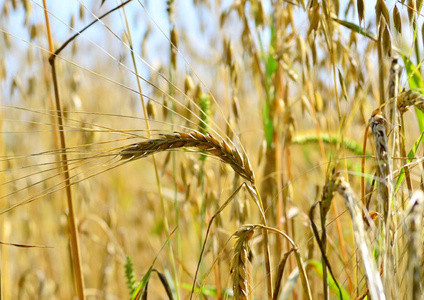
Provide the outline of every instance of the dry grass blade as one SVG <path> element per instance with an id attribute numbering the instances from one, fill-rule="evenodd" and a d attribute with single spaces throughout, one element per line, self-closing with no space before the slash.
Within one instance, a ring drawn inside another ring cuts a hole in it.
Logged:
<path id="1" fill-rule="evenodd" d="M 242 156 L 240 152 L 234 147 L 229 146 L 229 144 L 224 141 L 220 141 L 209 134 L 203 134 L 196 131 L 190 133 L 176 132 L 172 134 L 163 134 L 161 138 L 149 139 L 145 141 L 135 144 L 129 146 L 120 152 L 121 159 L 130 159 L 132 160 L 145 157 L 157 152 L 186 148 L 196 148 L 210 155 L 218 158 L 222 161 L 230 165 L 234 170 L 238 174 L 253 184 L 255 183 L 254 175 L 249 161 L 246 156 Z"/>
<path id="2" fill-rule="evenodd" d="M 369 292 L 372 298 L 381 300 L 386 299 L 383 288 L 383 285 L 379 273 L 370 248 L 370 243 L 367 235 L 365 231 L 363 219 L 352 189 L 342 176 L 339 176 L 336 181 L 337 190 L 344 200 L 352 220 L 352 222 L 355 239 L 356 244 L 359 248 L 366 274 L 368 283 Z"/>
<path id="3" fill-rule="evenodd" d="M 248 243 L 250 239 L 254 233 L 254 226 L 247 226 L 238 230 L 235 235 L 237 239 L 234 249 L 234 254 L 231 265 L 231 272 L 233 283 L 233 287 L 234 299 L 241 300 L 247 300 L 249 295 L 248 276 L 247 266 L 249 253 L 250 249 Z"/>

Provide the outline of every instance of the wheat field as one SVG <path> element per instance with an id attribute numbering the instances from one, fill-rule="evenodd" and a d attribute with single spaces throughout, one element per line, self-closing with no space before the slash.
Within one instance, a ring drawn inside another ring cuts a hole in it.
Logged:
<path id="1" fill-rule="evenodd" d="M 422 72 L 424 33 L 422 10 L 423 1 L 303 0 L 174 1 L 170 0 L 87 1 L 0 0 L 0 245 L 0 299 L 412 299 L 424 299 L 423 181 L 424 83 Z"/>

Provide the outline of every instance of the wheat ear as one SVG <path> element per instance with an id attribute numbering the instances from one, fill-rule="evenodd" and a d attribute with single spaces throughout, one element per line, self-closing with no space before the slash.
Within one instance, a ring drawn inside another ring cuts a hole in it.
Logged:
<path id="1" fill-rule="evenodd" d="M 226 141 L 220 141 L 209 134 L 203 134 L 197 131 L 194 131 L 189 133 L 179 132 L 175 132 L 172 134 L 162 134 L 160 138 L 149 139 L 145 141 L 131 145 L 123 149 L 120 153 L 121 159 L 130 159 L 132 160 L 145 157 L 157 152 L 179 149 L 186 148 L 196 148 L 204 152 L 204 153 L 218 158 L 225 163 L 229 164 L 235 172 L 253 184 L 255 181 L 253 172 L 248 158 L 240 153 L 235 147 L 231 147 Z"/>
<path id="2" fill-rule="evenodd" d="M 424 112 L 424 98 L 422 94 L 415 92 L 411 90 L 401 92 L 398 96 L 397 103 L 398 110 L 402 113 L 405 113 L 408 109 L 410 106 L 414 106 L 418 109 Z"/>
<path id="3" fill-rule="evenodd" d="M 234 249 L 234 254 L 231 265 L 231 272 L 233 283 L 233 287 L 234 299 L 241 300 L 247 300 L 249 295 L 248 284 L 248 274 L 247 267 L 249 252 L 250 250 L 248 242 L 254 233 L 254 227 L 250 226 L 246 226 L 241 228 L 234 234 L 237 239 Z"/>
<path id="4" fill-rule="evenodd" d="M 390 205 L 391 197 L 392 172 L 391 161 L 386 131 L 385 119 L 378 109 L 373 114 L 369 122 L 371 130 L 374 137 L 375 145 L 376 156 L 378 165 L 377 171 L 377 175 L 379 179 L 378 189 L 378 193 L 381 198 L 382 203 L 383 207 L 384 217 L 384 221 L 386 222 L 388 217 Z"/>

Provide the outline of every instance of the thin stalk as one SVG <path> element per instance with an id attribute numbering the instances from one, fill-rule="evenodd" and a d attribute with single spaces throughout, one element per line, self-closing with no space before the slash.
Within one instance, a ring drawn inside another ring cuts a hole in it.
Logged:
<path id="1" fill-rule="evenodd" d="M 0 299 L 11 299 L 10 290 L 10 272 L 9 268 L 10 264 L 9 253 L 9 247 L 1 247 L 0 256 Z M 5 143 L 3 131 L 3 122 L 4 116 L 1 110 L 0 113 L 0 157 L 6 157 L 5 148 Z M 10 236 L 9 231 L 6 226 L 8 221 L 6 215 L 1 218 L 0 223 L 1 229 L 2 239 L 7 241 Z M 0 188 L 0 199 L 5 198 L 7 193 L 4 188 Z M 5 159 L 0 161 L 1 170 L 6 170 L 6 163 Z M 5 173 L 0 171 L 0 182 L 6 182 Z M 7 197 L 4 205 L 2 205 L 2 209 L 7 206 Z M 0 105 L 3 105 L 2 100 L 0 97 Z"/>
<path id="2" fill-rule="evenodd" d="M 385 62 L 383 57 L 382 44 L 382 33 L 381 35 L 382 30 L 380 28 L 379 30 L 378 39 L 376 44 L 377 48 L 378 59 L 379 73 L 379 93 L 380 103 L 378 104 L 383 105 L 385 102 L 385 90 L 384 79 L 386 75 L 385 68 Z"/>
<path id="3" fill-rule="evenodd" d="M 400 117 L 401 125 L 400 146 L 400 150 L 402 159 L 402 163 L 405 173 L 405 180 L 407 184 L 408 191 L 409 197 L 412 197 L 412 193 L 413 189 L 411 179 L 410 170 L 408 164 L 408 159 L 405 146 L 405 133 L 406 135 L 405 128 L 404 119 L 402 113 Z"/>
<path id="4" fill-rule="evenodd" d="M 418 32 L 417 16 L 415 14 L 414 19 L 415 19 L 414 26 L 414 47 L 416 58 L 417 63 L 421 61 L 420 54 L 420 47 L 417 34 Z M 419 69 L 421 70 L 421 65 Z M 417 13 L 419 13 L 418 11 Z"/>
<path id="5" fill-rule="evenodd" d="M 324 253 L 323 255 L 327 255 L 327 242 L 326 221 L 326 217 L 322 206 L 322 202 L 320 202 L 320 210 L 321 230 L 322 230 L 321 237 L 321 242 Z M 326 260 L 322 260 L 323 280 L 323 284 L 324 298 L 325 300 L 329 300 L 329 287 L 328 282 L 327 265 Z"/>
<path id="6" fill-rule="evenodd" d="M 204 160 L 201 161 L 200 173 L 199 175 L 201 183 L 201 203 L 200 224 L 200 247 L 203 243 L 203 238 L 204 222 L 206 206 L 205 191 L 205 178 L 204 171 L 205 173 L 204 166 Z M 199 278 L 200 276 L 200 281 L 203 281 L 203 263 L 201 263 L 200 267 L 200 271 Z M 203 299 L 203 294 L 204 293 L 200 292 L 200 299 Z"/>
<path id="7" fill-rule="evenodd" d="M 284 142 L 281 136 L 281 130 L 279 130 L 280 126 L 277 126 L 278 129 L 275 135 L 276 141 L 275 145 L 276 149 L 275 153 L 275 163 L 276 175 L 277 187 L 278 195 L 276 207 L 276 225 L 278 229 L 282 231 L 284 225 L 284 230 L 288 233 L 288 227 L 287 208 L 286 204 L 284 200 L 283 185 L 283 180 L 282 176 L 283 172 L 281 154 L 284 147 L 280 147 Z M 276 248 L 278 255 L 283 252 L 283 248 L 286 252 L 285 242 L 283 245 L 281 240 L 277 240 Z M 283 219 L 283 222 L 279 221 Z"/>
<path id="8" fill-rule="evenodd" d="M 49 59 L 52 75 L 57 113 L 57 117 L 59 132 L 60 146 L 63 150 L 60 156 L 60 160 L 63 168 L 65 180 L 65 187 L 68 209 L 68 225 L 70 233 L 71 251 L 72 255 L 71 260 L 73 264 L 75 286 L 77 295 L 80 300 L 85 299 L 84 288 L 84 282 L 82 268 L 78 234 L 74 209 L 74 204 L 72 196 L 70 177 L 66 148 L 66 139 L 64 129 L 63 111 L 62 110 L 56 69 L 55 64 L 55 56 L 51 55 Z M 53 53 L 53 45 L 51 33 L 48 13 L 46 0 L 43 0 L 45 18 L 49 47 L 49 51 Z"/>
<path id="9" fill-rule="evenodd" d="M 346 272 L 347 277 L 350 291 L 353 291 L 354 287 L 354 285 L 352 281 L 352 276 L 350 272 L 350 267 L 348 263 L 349 261 L 346 250 L 345 241 L 345 236 L 343 233 L 342 226 L 340 220 L 340 218 L 336 218 L 336 226 L 337 232 L 339 239 L 340 249 L 342 256 L 343 265 Z M 339 216 L 339 213 L 337 208 L 336 201 L 333 206 L 332 204 L 332 209 L 335 216 Z"/>
<path id="10" fill-rule="evenodd" d="M 270 255 L 269 244 L 268 231 L 265 229 L 263 229 L 263 235 L 264 239 L 263 244 L 264 246 L 265 260 L 266 277 L 267 281 L 267 289 L 268 299 L 272 299 L 273 295 L 272 278 L 270 262 Z M 263 203 L 258 189 L 257 188 L 255 184 L 253 187 L 258 199 L 258 203 L 260 207 L 262 215 L 262 224 L 267 227 L 266 217 L 265 219 Z"/>
<path id="11" fill-rule="evenodd" d="M 175 153 L 171 153 L 172 167 L 173 180 L 174 190 L 174 210 L 176 226 L 179 228 L 179 213 L 178 190 L 177 176 L 176 163 L 176 157 Z M 174 128 L 174 115 L 176 110 L 175 103 L 175 94 L 174 73 L 174 69 L 177 67 L 171 62 L 169 70 L 169 96 L 173 99 L 172 104 L 172 108 L 170 112 L 171 124 L 172 124 L 171 129 L 173 132 Z M 182 248 L 181 237 L 181 233 L 178 229 L 177 234 L 177 253 L 179 261 L 182 261 Z M 173 46 L 171 41 L 170 53 L 170 57 L 172 56 Z M 177 296 L 179 300 L 179 291 L 177 291 Z M 177 290 L 178 288 L 178 282 L 176 282 Z M 172 24 L 170 24 L 170 28 L 172 28 Z M 179 270 L 181 273 L 181 265 Z"/>
<path id="12" fill-rule="evenodd" d="M 367 140 L 369 128 L 368 124 L 365 129 L 364 137 L 363 142 L 363 146 L 361 164 L 361 174 L 365 174 L 365 160 L 366 156 Z M 366 201 L 365 196 L 365 176 L 361 176 L 361 199 L 364 205 L 365 205 Z"/>

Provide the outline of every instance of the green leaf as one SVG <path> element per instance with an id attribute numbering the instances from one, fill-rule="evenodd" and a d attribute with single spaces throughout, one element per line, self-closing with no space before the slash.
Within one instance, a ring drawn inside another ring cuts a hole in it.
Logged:
<path id="1" fill-rule="evenodd" d="M 176 230 L 176 227 L 170 234 L 169 236 L 163 245 L 154 259 L 150 267 L 146 273 L 143 277 L 140 283 L 137 287 L 133 293 L 131 297 L 131 300 L 138 300 L 143 294 L 149 281 L 153 268 L 154 265 L 158 257 L 162 250 L 163 250 L 170 240 L 172 236 Z"/>
<path id="2" fill-rule="evenodd" d="M 424 95 L 423 90 L 424 92 L 424 85 L 423 78 L 420 72 L 419 67 L 420 66 L 415 66 L 405 54 L 401 53 L 400 54 L 404 63 L 406 72 L 408 76 L 408 81 L 410 89 L 413 89 L 420 93 Z M 417 115 L 418 123 L 421 132 L 423 132 L 424 130 L 424 115 L 420 110 L 416 109 L 415 110 Z"/>
<path id="3" fill-rule="evenodd" d="M 265 136 L 268 148 L 269 147 L 270 147 L 272 143 L 273 139 L 273 135 L 274 129 L 272 120 L 270 117 L 270 106 L 269 101 L 265 101 L 264 107 L 263 110 L 263 117 Z"/>
<path id="4" fill-rule="evenodd" d="M 140 298 L 144 292 L 148 282 L 150 278 L 151 273 L 153 269 L 153 267 L 154 261 L 153 263 L 147 272 L 143 277 L 140 283 L 137 287 L 133 293 L 131 297 L 132 300 L 136 300 L 140 299 Z M 154 262 L 156 259 L 155 257 L 155 259 Z"/>
<path id="5" fill-rule="evenodd" d="M 307 266 L 311 268 L 320 278 L 323 278 L 323 271 L 321 262 L 316 260 L 310 260 L 306 262 Z M 338 298 L 336 299 L 340 299 L 339 289 L 338 289 L 336 284 L 331 276 L 328 276 L 329 284 L 330 291 Z M 347 299 L 351 299 L 350 295 L 343 287 L 339 287 L 341 288 L 342 298 L 346 300 Z"/>
<path id="6" fill-rule="evenodd" d="M 278 62 L 275 58 L 274 53 L 274 49 L 276 38 L 275 24 L 273 19 L 271 23 L 271 35 L 269 45 L 268 53 L 263 53 L 262 58 L 265 64 L 266 70 L 265 74 L 266 78 L 265 82 L 266 86 L 266 100 L 264 104 L 263 111 L 263 121 L 266 141 L 269 148 L 272 144 L 274 132 L 274 126 L 273 121 L 271 117 L 271 113 L 272 101 L 274 97 L 273 93 L 271 91 L 272 81 L 275 73 L 278 67 Z"/>
<path id="7" fill-rule="evenodd" d="M 208 296 L 216 297 L 218 294 L 217 295 L 217 290 L 215 286 L 208 286 L 207 285 L 200 287 L 196 286 L 194 290 L 196 294 L 200 294 Z M 222 297 L 227 298 L 233 298 L 233 293 L 232 289 L 223 289 L 222 292 Z M 190 291 L 192 290 L 192 284 L 183 283 L 182 286 L 183 289 Z"/>
<path id="8" fill-rule="evenodd" d="M 377 37 L 376 34 L 361 27 L 353 23 L 335 18 L 333 18 L 334 21 L 340 24 L 353 31 L 371 39 L 375 41 L 377 41 Z"/>
<path id="9" fill-rule="evenodd" d="M 415 142 L 413 147 L 408 154 L 407 164 L 408 163 L 410 163 L 415 157 L 416 152 L 421 142 L 424 135 L 424 132 L 422 132 L 420 136 L 416 142 Z M 402 168 L 396 184 L 395 191 L 395 193 L 396 195 L 405 177 L 405 172 L 404 168 Z"/>

